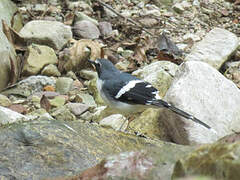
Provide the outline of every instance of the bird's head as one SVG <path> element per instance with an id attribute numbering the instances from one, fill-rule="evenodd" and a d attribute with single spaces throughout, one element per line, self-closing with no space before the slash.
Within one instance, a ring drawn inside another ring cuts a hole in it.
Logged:
<path id="1" fill-rule="evenodd" d="M 115 67 L 109 60 L 105 59 L 98 59 L 94 61 L 92 60 L 88 60 L 95 68 L 97 72 L 99 77 L 109 75 L 107 76 L 112 76 L 110 75 L 116 73 L 114 72 L 119 72 L 119 70 L 115 68 Z"/>

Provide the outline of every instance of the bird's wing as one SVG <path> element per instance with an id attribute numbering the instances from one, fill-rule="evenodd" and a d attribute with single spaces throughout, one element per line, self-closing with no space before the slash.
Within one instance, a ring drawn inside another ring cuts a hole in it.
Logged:
<path id="1" fill-rule="evenodd" d="M 155 88 L 149 83 L 139 79 L 130 75 L 129 76 L 125 73 L 123 78 L 118 78 L 115 79 L 105 83 L 104 82 L 105 86 L 103 86 L 104 90 L 106 91 L 115 99 L 122 102 L 133 104 L 139 104 L 143 105 L 147 104 L 151 104 L 150 102 L 158 96 L 158 90 Z"/>
<path id="2" fill-rule="evenodd" d="M 165 107 L 178 114 L 184 117 L 204 126 L 205 127 L 214 131 L 210 126 L 198 119 L 192 115 L 182 110 L 167 102 L 160 99 L 157 89 L 153 87 L 150 83 L 142 81 L 142 80 L 135 78 L 131 76 L 127 77 L 127 76 L 122 77 L 124 78 L 118 78 L 109 80 L 104 83 L 103 88 L 109 95 L 109 97 L 113 97 L 113 99 L 123 102 L 131 104 L 150 105 L 156 106 L 159 107 Z"/>

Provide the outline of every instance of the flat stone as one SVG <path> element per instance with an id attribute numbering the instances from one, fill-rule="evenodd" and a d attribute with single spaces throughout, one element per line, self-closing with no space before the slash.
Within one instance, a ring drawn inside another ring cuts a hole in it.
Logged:
<path id="1" fill-rule="evenodd" d="M 73 85 L 73 79 L 65 77 L 61 77 L 57 79 L 56 84 L 56 91 L 60 93 L 60 94 L 64 94 L 68 93 L 71 89 Z"/>
<path id="2" fill-rule="evenodd" d="M 107 22 L 100 22 L 99 24 L 99 28 L 101 35 L 106 36 L 110 35 L 112 32 L 112 27 L 111 23 Z"/>
<path id="3" fill-rule="evenodd" d="M 110 127 L 116 130 L 118 130 L 125 131 L 127 127 L 128 122 L 126 118 L 123 115 L 119 114 L 115 114 L 111 115 L 107 117 L 106 117 L 99 122 L 99 123 L 101 126 Z M 120 129 L 121 127 L 122 125 L 122 129 Z"/>
<path id="4" fill-rule="evenodd" d="M 66 104 L 67 106 L 74 115 L 78 116 L 82 114 L 88 110 L 89 108 L 89 106 L 85 104 L 79 103 L 68 103 Z"/>
<path id="5" fill-rule="evenodd" d="M 87 105 L 91 107 L 95 107 L 97 106 L 94 100 L 93 96 L 89 95 L 90 94 L 80 92 L 80 93 L 77 94 L 75 99 L 77 103 L 78 102 L 79 102 Z"/>
<path id="6" fill-rule="evenodd" d="M 167 109 L 161 109 L 160 117 L 159 120 L 165 123 L 173 141 L 177 143 L 184 144 L 207 143 L 211 143 L 224 136 L 230 134 L 233 130 L 237 132 L 240 131 L 239 121 L 240 123 L 240 91 L 233 82 L 227 79 L 215 69 L 209 65 L 205 63 L 197 61 L 188 61 L 180 66 L 171 85 L 164 98 L 168 102 L 173 104 L 177 107 L 193 115 L 213 128 L 217 133 L 216 135 L 208 129 L 192 121 L 179 116 Z"/>
<path id="7" fill-rule="evenodd" d="M 90 21 L 91 22 L 97 26 L 99 25 L 98 21 L 90 17 L 84 13 L 80 12 L 76 12 L 75 14 L 75 18 L 74 21 L 76 22 L 84 20 Z M 82 3 L 82 1 L 79 2 Z M 89 7 L 91 8 L 90 5 Z"/>
<path id="8" fill-rule="evenodd" d="M 51 105 L 54 107 L 60 107 L 64 105 L 66 101 L 66 98 L 62 95 L 58 96 L 57 96 L 52 99 L 49 100 Z"/>
<path id="9" fill-rule="evenodd" d="M 79 21 L 74 24 L 74 28 L 73 29 L 74 35 L 87 39 L 95 39 L 99 38 L 100 34 L 100 32 L 96 25 L 90 21 L 86 20 L 81 20 L 83 21 Z"/>
<path id="10" fill-rule="evenodd" d="M 83 69 L 80 71 L 79 72 L 80 76 L 85 79 L 90 80 L 96 78 L 97 78 L 97 72 L 91 70 Z"/>
<path id="11" fill-rule="evenodd" d="M 50 64 L 45 67 L 44 68 L 41 72 L 42 75 L 50 76 L 54 76 L 57 77 L 61 76 L 61 74 L 58 69 L 56 65 L 52 64 Z"/>
<path id="12" fill-rule="evenodd" d="M 12 94 L 14 95 L 18 95 L 26 97 L 28 97 L 32 94 L 37 92 L 41 92 L 45 86 L 51 86 L 55 87 L 56 80 L 53 78 L 45 76 L 37 75 L 39 76 L 31 76 L 19 82 L 14 86 L 12 88 L 8 88 L 8 89 L 2 92 L 2 94 L 7 95 L 7 96 Z"/>
<path id="13" fill-rule="evenodd" d="M 186 1 L 181 1 L 183 2 L 178 3 L 180 2 L 175 3 L 172 8 L 175 9 L 173 10 L 180 14 L 184 13 L 185 10 L 191 7 L 191 4 L 190 3 Z"/>
<path id="14" fill-rule="evenodd" d="M 73 80 L 77 80 L 78 79 L 76 75 L 73 71 L 68 71 L 66 75 L 66 77 L 72 78 Z"/>
<path id="15" fill-rule="evenodd" d="M 53 49 L 47 46 L 35 45 L 36 44 L 29 46 L 27 51 L 28 56 L 26 58 L 24 62 L 25 62 L 23 68 L 23 75 L 27 75 L 27 76 L 31 75 L 35 75 L 39 73 L 42 69 L 45 66 L 49 64 L 56 64 L 58 60 L 56 55 Z"/>
<path id="16" fill-rule="evenodd" d="M 76 118 L 66 106 L 62 106 L 57 108 L 56 107 L 55 111 L 50 114 L 52 116 L 56 119 L 60 121 L 72 121 L 76 120 Z"/>
<path id="17" fill-rule="evenodd" d="M 21 29 L 20 33 L 28 42 L 32 42 L 37 44 L 46 45 L 51 47 L 56 50 L 58 50 L 62 49 L 65 44 L 72 38 L 72 34 L 71 27 L 63 24 L 63 23 L 55 21 L 39 20 L 34 20 L 29 22 Z"/>
<path id="18" fill-rule="evenodd" d="M 217 69 L 221 67 L 224 62 L 226 62 L 237 49 L 239 45 L 239 41 L 238 37 L 234 34 L 224 29 L 219 28 L 215 28 L 209 32 L 203 39 L 203 40 L 195 44 L 192 49 L 190 54 L 188 54 L 185 58 L 186 61 L 202 61 L 207 63 Z"/>

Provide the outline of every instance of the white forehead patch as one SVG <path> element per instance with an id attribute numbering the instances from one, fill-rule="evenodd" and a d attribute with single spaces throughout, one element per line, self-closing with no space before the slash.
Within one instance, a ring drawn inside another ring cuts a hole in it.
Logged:
<path id="1" fill-rule="evenodd" d="M 151 88 L 153 86 L 149 84 L 149 85 L 146 86 L 146 88 Z"/>
<path id="2" fill-rule="evenodd" d="M 141 83 L 144 81 L 138 80 L 133 80 L 129 82 L 127 83 L 129 84 L 127 84 L 120 89 L 120 90 L 115 97 L 117 99 L 121 97 L 124 93 L 129 91 L 130 89 L 134 88 L 137 83 Z"/>

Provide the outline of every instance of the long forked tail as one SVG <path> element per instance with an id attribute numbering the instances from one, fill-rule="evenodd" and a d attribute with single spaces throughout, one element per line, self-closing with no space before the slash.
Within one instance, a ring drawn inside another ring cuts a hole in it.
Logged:
<path id="1" fill-rule="evenodd" d="M 205 127 L 206 128 L 211 130 L 214 131 L 210 126 L 198 119 L 192 115 L 191 115 L 184 111 L 180 109 L 179 109 L 172 105 L 162 100 L 155 100 L 157 101 L 153 101 L 152 104 L 153 105 L 160 107 L 165 107 L 169 109 L 179 115 L 186 118 L 191 120 Z"/>

